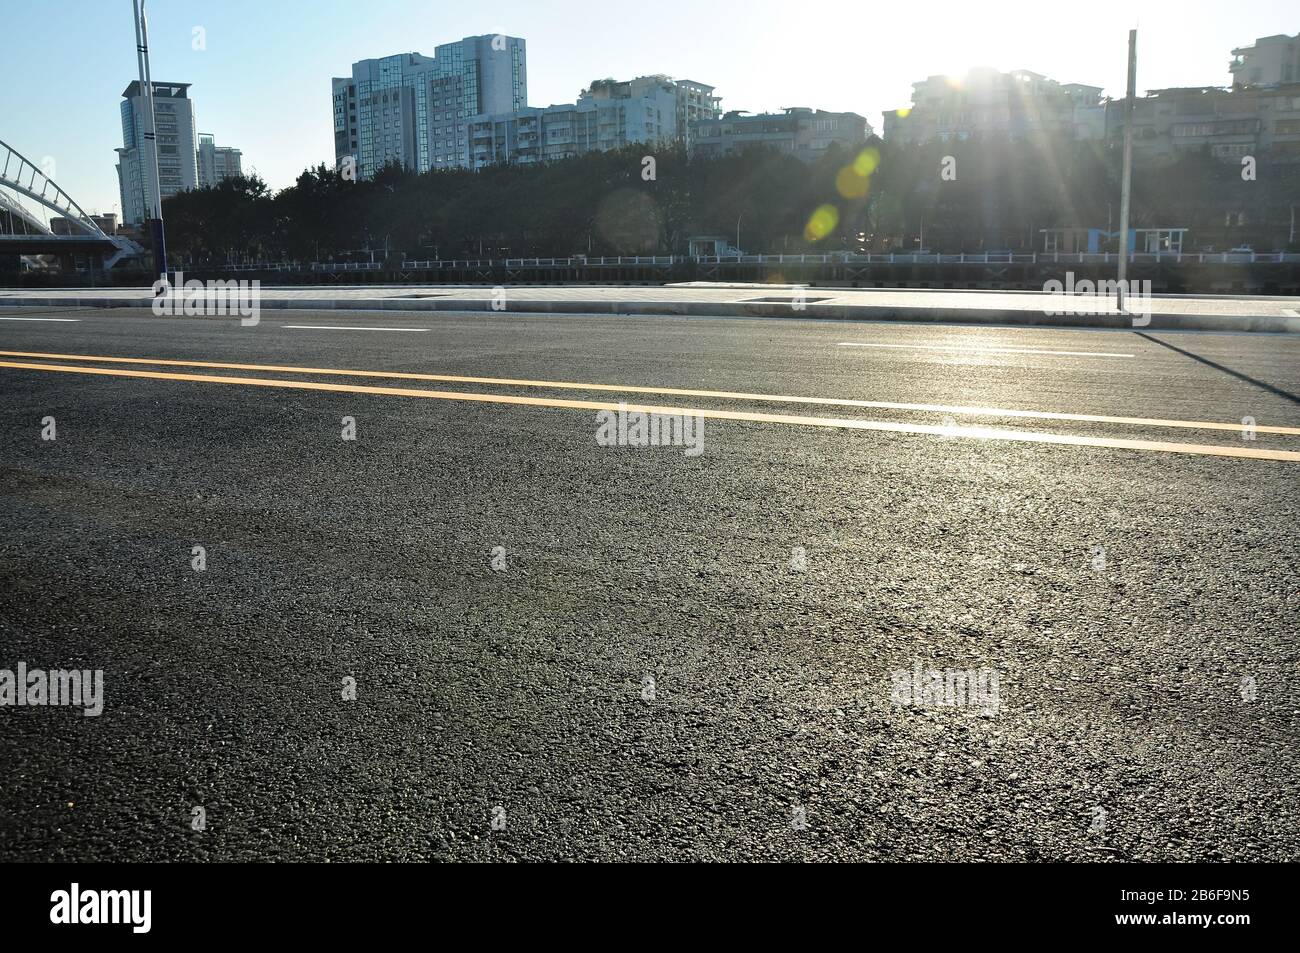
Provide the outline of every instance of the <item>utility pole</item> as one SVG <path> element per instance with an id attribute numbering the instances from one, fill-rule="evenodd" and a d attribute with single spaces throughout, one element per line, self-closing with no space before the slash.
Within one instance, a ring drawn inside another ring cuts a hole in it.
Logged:
<path id="1" fill-rule="evenodd" d="M 145 0 L 132 0 L 133 4 L 142 105 L 143 138 L 143 162 L 142 177 L 147 183 L 145 193 L 153 250 L 155 276 L 165 279 L 167 271 L 167 257 L 162 212 L 154 112 L 154 100 L 148 46 L 147 23 L 144 7 Z"/>
<path id="2" fill-rule="evenodd" d="M 1124 134 L 1120 221 L 1120 241 L 1118 269 L 1118 309 L 1124 312 L 1128 265 L 1132 159 L 1133 121 L 1135 105 L 1137 29 L 1130 29 L 1129 34 L 1127 84 L 1127 95 L 1124 108 Z"/>

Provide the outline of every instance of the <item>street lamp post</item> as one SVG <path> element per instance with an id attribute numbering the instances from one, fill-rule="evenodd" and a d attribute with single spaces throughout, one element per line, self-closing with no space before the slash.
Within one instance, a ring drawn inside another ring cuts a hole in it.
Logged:
<path id="1" fill-rule="evenodd" d="M 1124 111 L 1124 133 L 1120 220 L 1120 246 L 1119 250 L 1117 302 L 1120 311 L 1124 311 L 1128 263 L 1131 181 L 1132 161 L 1133 121 L 1135 105 L 1137 30 L 1132 28 L 1129 33 L 1127 89 Z"/>
<path id="2" fill-rule="evenodd" d="M 154 112 L 154 102 L 148 46 L 147 23 L 144 6 L 145 0 L 132 0 L 134 14 L 142 105 L 142 117 L 143 163 L 142 178 L 147 177 L 145 195 L 153 248 L 154 274 L 164 279 L 167 271 L 167 258 L 161 201 Z"/>

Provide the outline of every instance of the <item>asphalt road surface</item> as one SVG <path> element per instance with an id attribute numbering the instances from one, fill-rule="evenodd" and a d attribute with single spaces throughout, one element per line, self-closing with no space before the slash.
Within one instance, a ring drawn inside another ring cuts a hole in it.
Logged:
<path id="1" fill-rule="evenodd" d="M 156 318 L 144 312 L 4 310 L 0 323 L 0 670 L 102 670 L 102 714 L 88 718 L 78 706 L 0 706 L 0 860 L 816 860 L 1300 860 L 1297 539 L 1300 492 L 1300 337 L 669 317 L 276 311 L 251 328 L 229 319 Z M 612 446 L 598 438 L 619 401 L 687 415 L 694 446 Z"/>

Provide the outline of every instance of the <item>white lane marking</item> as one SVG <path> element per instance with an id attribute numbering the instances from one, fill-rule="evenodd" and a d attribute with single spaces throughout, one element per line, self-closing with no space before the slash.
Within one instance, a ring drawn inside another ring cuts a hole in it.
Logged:
<path id="1" fill-rule="evenodd" d="M 282 325 L 281 328 L 294 329 L 324 329 L 343 330 L 366 331 L 425 331 L 430 330 L 427 328 L 411 328 L 389 327 L 367 326 L 332 326 L 310 325 Z"/>
<path id="2" fill-rule="evenodd" d="M 7 316 L 0 315 L 0 320 L 15 321 L 30 321 L 53 322 L 78 322 L 82 319 L 42 317 L 29 317 Z"/>
<path id="3" fill-rule="evenodd" d="M 982 353 L 1024 353 L 1071 356 L 1089 356 L 1130 358 L 1135 356 L 1131 353 L 1057 350 L 1012 346 L 979 346 L 969 347 L 957 345 L 884 344 L 884 343 L 839 342 L 839 346 L 873 348 L 934 350 L 977 354 Z"/>
<path id="4" fill-rule="evenodd" d="M 1043 432 L 885 421 L 699 409 L 667 405 L 633 405 L 597 401 L 343 384 L 313 381 L 188 374 L 95 367 L 0 361 L 0 367 L 52 373 L 65 373 L 167 381 L 183 381 L 342 393 L 366 394 L 537 407 L 679 415 L 684 414 L 710 419 L 775 423 L 816 427 L 982 439 L 1087 447 L 1100 447 L 1300 462 L 1300 451 L 1282 451 L 1230 445 L 1205 445 L 1129 439 L 1105 438 Z"/>
<path id="5" fill-rule="evenodd" d="M 983 416 L 1125 424 L 1130 425 L 1240 431 L 1242 425 L 1236 422 L 1192 421 L 1037 411 L 1005 408 L 960 406 L 750 393 L 612 384 L 482 377 L 411 372 L 255 364 L 0 350 L 0 357 L 11 357 L 230 370 L 263 371 L 331 376 L 429 381 L 612 392 L 620 392 L 736 400 L 914 411 Z M 1300 436 L 1300 428 L 1257 424 L 1257 432 Z"/>

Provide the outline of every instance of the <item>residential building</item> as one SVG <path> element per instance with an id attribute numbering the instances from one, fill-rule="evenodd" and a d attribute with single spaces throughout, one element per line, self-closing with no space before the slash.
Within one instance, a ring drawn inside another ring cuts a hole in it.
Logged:
<path id="1" fill-rule="evenodd" d="M 836 142 L 851 149 L 865 142 L 872 131 L 865 118 L 854 113 L 822 111 L 804 107 L 791 107 L 778 114 L 747 115 L 739 111 L 729 112 L 720 118 L 699 120 L 693 122 L 690 142 L 692 155 L 714 157 L 738 152 L 755 147 L 765 147 L 788 153 L 805 161 L 814 161 Z"/>
<path id="2" fill-rule="evenodd" d="M 198 183 L 197 152 L 193 104 L 186 94 L 190 84 L 153 82 L 154 115 L 159 178 L 161 197 L 165 199 L 183 190 L 195 188 Z M 123 223 L 136 224 L 145 220 L 151 201 L 147 193 L 149 178 L 144 172 L 144 154 L 143 91 L 139 82 L 135 80 L 124 90 L 121 111 L 123 146 L 115 150 L 119 156 L 118 171 Z"/>
<path id="3" fill-rule="evenodd" d="M 383 166 L 394 162 L 421 173 L 430 169 L 469 167 L 470 161 L 466 124 L 470 116 L 488 113 L 515 113 L 527 105 L 525 40 L 501 35 L 483 35 L 437 46 L 433 58 L 413 52 L 353 63 L 351 76 L 332 79 L 336 163 L 341 165 L 351 157 L 358 178 L 368 178 Z"/>
<path id="4" fill-rule="evenodd" d="M 654 74 L 620 82 L 611 79 L 595 80 L 580 94 L 579 102 L 586 100 L 607 101 L 647 99 L 654 101 L 657 109 L 663 110 L 671 101 L 671 120 L 667 125 L 668 135 L 662 135 L 664 128 L 661 122 L 661 138 L 689 145 L 691 125 L 698 121 L 713 119 L 720 117 L 720 98 L 714 94 L 715 87 L 689 80 L 675 80 L 663 74 Z"/>
<path id="5" fill-rule="evenodd" d="M 341 167 L 346 160 L 355 166 L 359 153 L 358 107 L 356 93 L 358 87 L 350 75 L 349 77 L 332 77 L 332 94 L 336 167 Z"/>
<path id="6" fill-rule="evenodd" d="M 214 187 L 222 180 L 242 174 L 242 154 L 239 149 L 226 146 L 216 146 L 213 134 L 198 134 L 198 179 L 201 187 Z"/>
<path id="7" fill-rule="evenodd" d="M 1102 88 L 1078 84 L 1063 84 L 1024 69 L 1005 73 L 987 68 L 976 68 L 962 78 L 935 75 L 913 85 L 912 107 L 884 112 L 884 139 L 913 144 L 967 140 L 974 138 L 1024 140 L 1036 138 L 1101 139 L 1105 134 L 1105 109 L 1101 98 Z"/>
<path id="8" fill-rule="evenodd" d="M 578 103 L 526 108 L 516 113 L 472 116 L 466 125 L 470 151 L 470 168 L 479 169 L 492 164 L 521 164 L 570 158 L 593 152 L 608 151 L 636 143 L 655 144 L 670 140 L 673 120 L 671 111 L 666 112 L 653 99 L 607 101 L 581 99 Z"/>
<path id="9" fill-rule="evenodd" d="M 1264 157 L 1283 162 L 1300 161 L 1300 83 L 1227 89 L 1210 87 L 1153 90 L 1134 102 L 1134 155 L 1173 160 L 1190 151 L 1207 149 L 1211 155 L 1228 162 L 1238 162 L 1244 156 Z M 1124 130 L 1123 101 L 1113 101 L 1107 111 L 1107 137 L 1113 144 L 1122 141 Z"/>
<path id="10" fill-rule="evenodd" d="M 1229 67 L 1234 87 L 1253 86 L 1273 86 L 1300 82 L 1300 34 L 1289 36 L 1282 34 L 1257 39 L 1253 45 L 1234 49 Z"/>
<path id="11" fill-rule="evenodd" d="M 716 116 L 718 100 L 712 87 L 692 81 L 675 81 L 660 74 L 623 82 L 597 80 L 581 93 L 576 103 L 524 108 L 513 112 L 471 116 L 465 125 L 470 149 L 469 167 L 476 169 L 496 163 L 525 163 L 570 158 L 593 152 L 610 151 L 634 144 L 661 145 L 687 141 L 691 123 L 698 117 Z"/>

